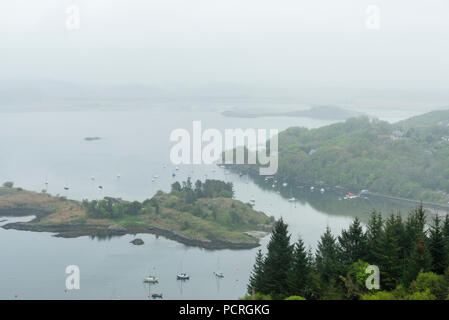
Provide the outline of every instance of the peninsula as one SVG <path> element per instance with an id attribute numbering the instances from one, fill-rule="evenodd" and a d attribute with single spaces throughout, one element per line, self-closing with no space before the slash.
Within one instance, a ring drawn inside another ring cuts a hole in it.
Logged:
<path id="1" fill-rule="evenodd" d="M 175 182 L 169 194 L 159 190 L 155 196 L 142 202 L 134 201 L 126 201 L 118 198 L 106 197 L 101 200 L 85 200 L 81 202 L 57 196 L 52 196 L 44 192 L 39 193 L 11 187 L 0 187 L 0 216 L 36 216 L 33 220 L 26 222 L 7 223 L 3 228 L 10 229 L 56 233 L 56 237 L 105 236 L 144 233 L 160 235 L 187 245 L 213 249 L 246 249 L 259 246 L 259 239 L 254 235 L 269 233 L 275 219 L 253 209 L 251 205 L 233 199 L 233 184 L 215 180 L 197 181 L 194 187 L 189 179 L 182 183 Z"/>

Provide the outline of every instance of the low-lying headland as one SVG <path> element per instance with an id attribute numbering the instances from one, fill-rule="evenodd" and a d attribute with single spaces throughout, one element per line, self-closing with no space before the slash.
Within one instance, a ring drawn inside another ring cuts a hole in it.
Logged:
<path id="1" fill-rule="evenodd" d="M 103 237 L 129 234 L 148 233 L 162 236 L 190 246 L 195 246 L 210 249 L 247 249 L 259 246 L 258 231 L 269 233 L 275 219 L 253 209 L 251 205 L 233 199 L 232 185 L 216 180 L 207 180 L 203 183 L 198 180 L 194 188 L 190 181 L 174 184 L 170 193 L 160 191 L 152 198 L 141 202 L 135 201 L 131 202 L 116 198 L 106 197 L 102 200 L 78 201 L 50 195 L 44 192 L 39 193 L 11 187 L 0 187 L 0 216 L 35 216 L 32 221 L 9 223 L 1 227 L 8 229 L 55 233 L 56 237 L 70 238 L 84 236 Z"/>

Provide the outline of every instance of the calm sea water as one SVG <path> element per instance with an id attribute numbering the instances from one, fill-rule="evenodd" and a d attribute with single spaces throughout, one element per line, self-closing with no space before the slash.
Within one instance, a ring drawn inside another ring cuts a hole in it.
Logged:
<path id="1" fill-rule="evenodd" d="M 169 140 L 170 131 L 179 127 L 192 131 L 192 120 L 201 120 L 204 128 L 239 128 L 284 129 L 291 126 L 319 127 L 331 122 L 299 118 L 249 119 L 226 118 L 216 113 L 179 111 L 171 112 L 158 109 L 136 110 L 12 113 L 0 114 L 0 181 L 14 181 L 16 186 L 37 191 L 44 189 L 48 180 L 48 192 L 77 199 L 113 196 L 131 200 L 143 200 L 150 197 L 158 190 L 168 191 L 174 180 L 214 178 L 233 182 L 237 199 L 248 202 L 253 196 L 256 200 L 255 208 L 277 218 L 282 217 L 289 224 L 293 240 L 300 235 L 308 246 L 315 246 L 325 227 L 329 225 L 335 234 L 347 227 L 355 215 L 365 220 L 372 207 L 389 208 L 384 204 L 365 201 L 343 202 L 338 200 L 339 195 L 330 193 L 312 193 L 287 187 L 279 191 L 267 186 L 254 184 L 248 177 L 241 177 L 211 165 L 182 165 L 177 172 L 168 157 L 172 144 Z M 235 299 L 243 296 L 257 249 L 237 251 L 229 250 L 207 250 L 183 245 L 165 238 L 147 234 L 100 239 L 85 237 L 70 239 L 55 238 L 50 234 L 0 229 L 0 299 L 148 299 L 148 293 L 163 293 L 164 299 Z M 69 265 L 79 265 L 81 275 L 81 290 L 65 291 L 65 268 Z M 142 279 L 149 274 L 158 275 L 160 283 L 149 288 L 143 284 Z M 0 218 L 0 225 L 15 221 L 24 221 L 32 217 Z M 182 283 L 176 280 L 176 274 L 182 271 L 190 274 L 190 280 Z M 136 236 L 146 241 L 141 247 L 129 243 Z M 219 268 L 224 274 L 224 279 L 216 279 L 213 273 Z M 98 136 L 103 139 L 88 142 L 83 139 L 88 136 Z M 300 200 L 294 204 L 286 200 L 293 195 Z M 261 240 L 263 250 L 268 242 L 267 237 Z"/>

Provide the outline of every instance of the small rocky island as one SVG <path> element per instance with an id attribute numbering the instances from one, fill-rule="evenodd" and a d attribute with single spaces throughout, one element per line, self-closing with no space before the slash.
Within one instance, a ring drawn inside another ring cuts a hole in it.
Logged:
<path id="1" fill-rule="evenodd" d="M 36 216 L 32 221 L 5 224 L 2 228 L 56 233 L 56 237 L 105 236 L 145 233 L 160 235 L 187 245 L 213 249 L 247 249 L 259 246 L 258 234 L 270 232 L 275 219 L 253 209 L 251 205 L 233 199 L 233 184 L 216 180 L 196 181 L 195 186 L 188 180 L 181 183 L 175 181 L 169 194 L 159 190 L 155 196 L 142 202 L 134 201 L 127 201 L 117 198 L 106 197 L 101 200 L 83 201 L 81 202 L 47 194 L 28 191 L 17 188 L 0 187 L 0 216 Z M 133 244 L 139 245 L 141 239 L 134 239 Z"/>
<path id="2" fill-rule="evenodd" d="M 100 137 L 95 136 L 91 137 L 85 137 L 84 140 L 87 141 L 94 141 L 99 140 L 102 138 Z"/>
<path id="3" fill-rule="evenodd" d="M 144 243 L 145 242 L 141 239 L 139 238 L 135 238 L 137 239 L 133 239 L 133 240 L 129 242 L 135 245 L 143 245 Z"/>

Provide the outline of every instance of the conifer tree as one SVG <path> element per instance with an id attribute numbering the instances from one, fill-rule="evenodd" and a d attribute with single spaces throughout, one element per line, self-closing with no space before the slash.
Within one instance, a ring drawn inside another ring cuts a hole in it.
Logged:
<path id="1" fill-rule="evenodd" d="M 300 237 L 296 243 L 295 242 L 292 260 L 292 267 L 290 272 L 287 278 L 288 283 L 289 295 L 297 295 L 308 298 L 310 295 L 309 285 L 310 283 L 311 261 L 309 261 L 309 257 L 308 253 L 305 248 L 303 240 Z"/>
<path id="2" fill-rule="evenodd" d="M 422 238 L 418 238 L 414 247 L 407 260 L 406 267 L 404 271 L 404 281 L 403 281 L 406 286 L 410 285 L 411 282 L 416 279 L 416 278 L 420 272 L 425 272 L 429 271 L 431 264 L 431 258 L 428 250 L 426 246 L 425 242 Z"/>
<path id="3" fill-rule="evenodd" d="M 353 222 L 350 226 L 348 230 L 343 230 L 341 235 L 338 237 L 339 247 L 340 249 L 342 262 L 346 270 L 353 262 L 360 260 L 364 260 L 367 254 L 367 238 L 364 232 L 361 224 L 359 219 L 355 218 Z"/>
<path id="4" fill-rule="evenodd" d="M 321 279 L 325 283 L 330 283 L 330 279 L 337 279 L 342 270 L 341 260 L 340 259 L 338 245 L 334 236 L 333 236 L 329 227 L 327 227 L 325 233 L 322 235 L 317 247 L 316 257 L 315 259 L 316 267 Z"/>
<path id="5" fill-rule="evenodd" d="M 431 271 L 432 271 L 438 274 L 443 274 L 446 267 L 448 258 L 447 247 L 444 237 L 443 233 L 443 229 L 441 225 L 441 221 L 437 213 L 433 218 L 433 222 L 429 230 L 428 246 L 432 261 Z"/>
<path id="6" fill-rule="evenodd" d="M 264 264 L 264 271 L 263 271 L 266 281 L 264 281 L 261 289 L 263 293 L 269 294 L 276 298 L 282 297 L 288 294 L 287 276 L 291 269 L 292 253 L 293 249 L 290 243 L 290 236 L 288 233 L 288 226 L 281 219 L 276 222 L 267 247 L 268 251 Z"/>
<path id="7" fill-rule="evenodd" d="M 404 263 L 401 245 L 404 234 L 403 224 L 400 215 L 396 215 L 392 214 L 386 221 L 384 229 L 380 237 L 377 249 L 376 250 L 376 258 L 381 276 L 381 285 L 383 289 L 390 289 L 395 288 L 401 278 L 404 267 Z"/>
<path id="8" fill-rule="evenodd" d="M 444 239 L 448 249 L 449 247 L 449 214 L 446 214 L 444 219 L 442 228 L 443 234 Z"/>
<path id="9" fill-rule="evenodd" d="M 378 258 L 380 253 L 379 250 L 379 244 L 383 230 L 383 220 L 381 214 L 373 210 L 369 221 L 367 225 L 366 235 L 367 243 L 367 254 L 366 261 L 372 264 L 379 264 Z"/>
<path id="10" fill-rule="evenodd" d="M 249 283 L 247 287 L 247 292 L 252 295 L 253 289 L 255 293 L 263 292 L 261 290 L 261 289 L 263 285 L 264 277 L 263 273 L 264 269 L 264 257 L 261 250 L 258 250 L 252 272 L 251 272 L 249 280 Z"/>
<path id="11" fill-rule="evenodd" d="M 405 250 L 405 255 L 409 256 L 414 249 L 418 242 L 418 239 L 426 239 L 425 230 L 425 226 L 426 218 L 425 211 L 423 207 L 422 202 L 419 206 L 410 212 L 405 225 L 405 244 L 404 242 Z"/>

